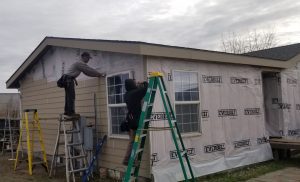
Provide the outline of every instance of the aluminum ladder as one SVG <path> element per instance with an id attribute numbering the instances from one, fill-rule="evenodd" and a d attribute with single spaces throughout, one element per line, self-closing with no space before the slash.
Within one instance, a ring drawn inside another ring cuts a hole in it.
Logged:
<path id="1" fill-rule="evenodd" d="M 66 173 L 66 181 L 69 182 L 71 176 L 73 181 L 75 181 L 75 174 L 80 172 L 83 176 L 88 166 L 87 160 L 87 156 L 83 146 L 83 142 L 82 138 L 79 124 L 80 120 L 80 115 L 78 114 L 71 116 L 60 114 L 59 121 L 59 125 L 57 133 L 57 137 L 52 159 L 50 171 L 49 176 L 55 175 L 56 169 L 57 168 L 65 165 Z M 58 164 L 58 160 L 64 159 L 65 164 Z M 64 145 L 64 150 L 60 150 L 59 145 Z"/>
<path id="2" fill-rule="evenodd" d="M 172 108 L 170 100 L 168 96 L 164 82 L 162 73 L 158 72 L 151 72 L 150 75 L 148 87 L 147 92 L 144 98 L 143 108 L 139 119 L 139 123 L 136 132 L 133 146 L 126 172 L 123 181 L 126 182 L 133 181 L 137 181 L 140 166 L 143 152 L 148 131 L 151 118 L 151 115 L 157 89 L 159 90 L 163 103 L 169 126 L 171 133 L 172 138 L 174 142 L 178 156 L 182 171 L 186 182 L 190 180 L 195 181 L 193 173 L 187 153 L 180 133 L 177 124 L 175 114 Z M 188 166 L 189 176 L 187 170 L 185 165 Z M 186 162 L 184 165 L 184 158 Z"/>

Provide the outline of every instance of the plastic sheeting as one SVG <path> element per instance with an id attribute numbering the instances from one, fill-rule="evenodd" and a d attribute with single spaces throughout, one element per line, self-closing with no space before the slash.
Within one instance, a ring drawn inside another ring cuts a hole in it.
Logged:
<path id="1" fill-rule="evenodd" d="M 262 83 L 261 70 L 254 67 L 219 64 L 189 62 L 187 61 L 177 61 L 165 59 L 152 58 L 148 63 L 147 67 L 149 72 L 154 71 L 159 71 L 163 73 L 169 96 L 175 107 L 174 97 L 174 71 L 180 71 L 197 73 L 197 77 L 199 85 L 200 105 L 198 112 L 199 116 L 200 129 L 199 132 L 189 133 L 182 133 L 185 146 L 188 150 L 188 153 L 195 176 L 200 176 L 228 169 L 255 163 L 272 159 L 272 154 L 270 146 L 266 139 L 268 136 L 265 128 Z M 151 131 L 150 148 L 152 163 L 152 171 L 155 181 L 178 181 L 184 179 L 169 130 L 164 130 L 160 131 Z M 153 120 L 150 126 L 167 126 L 167 122 L 162 117 L 158 117 L 163 110 L 159 95 L 155 101 L 153 111 Z"/>
<path id="2" fill-rule="evenodd" d="M 299 64 L 295 67 L 290 69 L 287 69 L 281 72 L 281 78 L 282 102 L 278 104 L 278 109 L 282 111 L 282 128 L 278 128 L 282 130 L 282 134 L 283 136 L 292 137 L 299 136 L 300 134 L 300 124 L 299 120 L 300 116 L 300 82 L 299 84 L 300 76 L 300 64 L 298 63 Z"/>
<path id="3" fill-rule="evenodd" d="M 293 67 L 295 68 L 286 69 L 279 73 L 264 73 L 263 83 L 264 87 L 266 118 L 266 127 L 267 131 L 270 136 L 277 136 L 292 137 L 299 136 L 300 132 L 300 124 L 299 120 L 300 116 L 300 85 L 298 80 L 300 79 L 300 69 L 297 67 Z"/>

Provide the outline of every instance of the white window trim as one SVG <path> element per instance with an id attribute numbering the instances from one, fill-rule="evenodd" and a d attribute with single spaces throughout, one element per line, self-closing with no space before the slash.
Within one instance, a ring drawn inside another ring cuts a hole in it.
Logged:
<path id="1" fill-rule="evenodd" d="M 201 105 L 200 88 L 199 75 L 198 71 L 182 70 L 172 70 L 172 74 L 173 80 L 172 78 L 173 92 L 173 98 L 174 102 L 173 105 L 175 115 L 176 117 L 176 104 L 199 104 L 198 110 L 199 118 L 198 116 L 199 126 L 200 124 L 199 129 L 197 132 L 195 132 L 181 133 L 182 137 L 186 137 L 184 138 L 190 137 L 201 136 L 202 134 L 202 127 L 201 110 Z M 197 101 L 176 101 L 175 93 L 175 89 L 174 72 L 182 72 L 197 73 L 197 78 L 198 90 L 198 96 L 199 100 Z"/>
<path id="2" fill-rule="evenodd" d="M 117 104 L 109 104 L 108 97 L 108 77 L 110 77 L 121 74 L 125 74 L 127 73 L 129 74 L 129 78 L 133 78 L 134 73 L 133 72 L 132 70 L 130 70 L 126 71 L 118 72 L 107 75 L 106 76 L 106 80 L 105 78 L 106 84 L 105 83 L 106 91 L 106 97 L 107 103 L 106 101 L 107 109 L 107 118 L 108 124 L 107 122 L 108 129 L 107 134 L 108 132 L 108 137 L 110 138 L 125 139 L 129 139 L 129 137 L 128 135 L 114 134 L 112 133 L 110 111 L 110 107 L 117 107 L 126 106 L 126 104 L 125 103 Z"/>

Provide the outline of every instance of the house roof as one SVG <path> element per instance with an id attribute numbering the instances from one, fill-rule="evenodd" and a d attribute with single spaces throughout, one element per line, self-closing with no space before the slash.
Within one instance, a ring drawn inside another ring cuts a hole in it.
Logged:
<path id="1" fill-rule="evenodd" d="M 53 46 L 56 47 L 61 47 L 74 48 L 94 50 L 124 53 L 141 55 L 152 56 L 175 58 L 197 61 L 217 62 L 222 63 L 239 64 L 277 68 L 285 68 L 289 66 L 284 62 L 267 58 L 263 58 L 253 57 L 245 55 L 240 55 L 228 53 L 213 51 L 198 49 L 165 45 L 142 42 L 132 41 L 125 41 L 90 39 L 67 38 L 53 37 L 45 37 L 43 40 L 6 82 L 7 88 L 19 88 L 18 80 L 25 74 L 28 69 L 30 69 L 49 48 Z"/>
<path id="2" fill-rule="evenodd" d="M 298 44 L 293 44 L 284 46 L 276 47 L 268 49 L 261 50 L 247 53 L 243 54 L 246 55 L 256 57 L 271 59 L 283 61 L 287 61 L 294 57 L 300 53 L 300 43 L 296 43 Z"/>

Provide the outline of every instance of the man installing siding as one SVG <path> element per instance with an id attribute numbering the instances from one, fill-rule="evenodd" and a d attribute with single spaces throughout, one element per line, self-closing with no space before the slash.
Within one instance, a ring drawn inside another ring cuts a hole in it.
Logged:
<path id="1" fill-rule="evenodd" d="M 92 58 L 88 52 L 82 52 L 80 61 L 77 61 L 71 65 L 69 69 L 67 70 L 66 74 L 64 74 L 58 82 L 58 86 L 64 88 L 65 90 L 65 101 L 64 114 L 70 116 L 74 115 L 75 113 L 75 83 L 77 86 L 77 82 L 76 79 L 80 74 L 81 72 L 88 76 L 93 77 L 105 77 L 106 75 L 105 73 L 101 73 L 94 69 L 88 66 L 87 64 L 91 58 Z M 59 83 L 60 81 L 61 79 L 61 84 Z"/>

